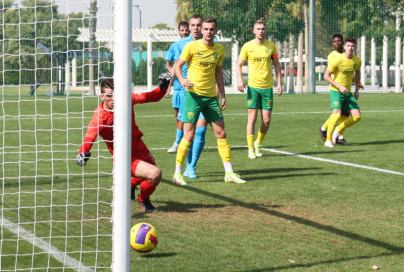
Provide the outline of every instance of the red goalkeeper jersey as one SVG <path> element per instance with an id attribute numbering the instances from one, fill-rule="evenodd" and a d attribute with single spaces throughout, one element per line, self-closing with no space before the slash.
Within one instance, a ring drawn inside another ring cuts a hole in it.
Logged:
<path id="1" fill-rule="evenodd" d="M 110 111 L 104 109 L 104 103 L 102 102 L 95 110 L 92 119 L 89 124 L 86 134 L 84 138 L 83 143 L 80 148 L 79 153 L 85 152 L 89 152 L 98 135 L 102 137 L 112 155 L 113 153 L 113 129 L 114 113 Z M 135 115 L 133 105 L 159 101 L 164 96 L 166 92 L 161 90 L 159 87 L 153 90 L 154 91 L 137 94 L 132 93 L 132 151 L 136 149 L 136 144 L 140 141 L 143 134 L 139 129 L 136 124 L 135 119 Z"/>

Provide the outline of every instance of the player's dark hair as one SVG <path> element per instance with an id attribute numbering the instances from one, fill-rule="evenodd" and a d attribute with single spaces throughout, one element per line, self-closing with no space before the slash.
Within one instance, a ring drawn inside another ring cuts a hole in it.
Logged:
<path id="1" fill-rule="evenodd" d="M 340 38 L 342 42 L 344 41 L 343 36 L 342 34 L 336 33 L 338 34 L 335 34 L 332 36 L 332 40 L 334 40 L 334 38 Z"/>
<path id="2" fill-rule="evenodd" d="M 180 30 L 180 27 L 184 27 L 189 28 L 189 23 L 185 21 L 181 21 L 178 25 L 178 30 Z"/>
<path id="3" fill-rule="evenodd" d="M 356 46 L 356 39 L 352 37 L 349 37 L 345 39 L 345 43 L 348 42 L 354 43 Z"/>
<path id="4" fill-rule="evenodd" d="M 217 23 L 216 19 L 211 17 L 208 17 L 204 19 L 203 22 L 204 23 L 215 23 L 216 28 L 217 27 Z"/>
<path id="5" fill-rule="evenodd" d="M 104 78 L 102 82 L 100 87 L 101 93 L 105 93 L 105 89 L 108 88 L 114 90 L 114 82 L 113 78 Z"/>
<path id="6" fill-rule="evenodd" d="M 203 18 L 199 15 L 194 15 L 188 20 L 191 21 L 193 19 L 201 19 L 203 22 Z"/>

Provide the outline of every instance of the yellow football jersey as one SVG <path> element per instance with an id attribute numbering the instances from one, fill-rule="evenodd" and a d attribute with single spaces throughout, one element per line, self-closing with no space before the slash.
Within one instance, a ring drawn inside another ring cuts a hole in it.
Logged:
<path id="1" fill-rule="evenodd" d="M 276 48 L 273 42 L 265 40 L 263 44 L 257 44 L 254 39 L 244 44 L 240 52 L 239 58 L 248 62 L 248 86 L 255 88 L 262 89 L 267 89 L 273 87 L 272 65 L 272 59 L 276 59 L 278 57 Z"/>
<path id="2" fill-rule="evenodd" d="M 351 87 L 354 76 L 356 71 L 359 71 L 361 66 L 361 62 L 360 58 L 354 55 L 352 59 L 348 59 L 345 55 L 346 54 L 342 54 L 335 58 L 332 62 L 328 64 L 328 70 L 334 73 L 334 80 L 339 84 L 347 88 L 350 93 L 351 91 Z M 333 85 L 329 88 L 332 90 L 339 91 L 338 88 Z"/>
<path id="3" fill-rule="evenodd" d="M 342 55 L 343 54 L 345 53 L 339 53 L 339 52 L 335 50 L 333 51 L 327 56 L 328 64 L 329 64 L 338 57 Z M 331 78 L 334 79 L 334 74 L 331 74 Z M 329 87 L 331 88 L 332 86 L 330 83 Z"/>
<path id="4" fill-rule="evenodd" d="M 330 63 L 338 57 L 342 55 L 343 54 L 345 53 L 339 53 L 339 52 L 335 50 L 333 51 L 327 56 L 328 62 L 329 63 Z"/>
<path id="5" fill-rule="evenodd" d="M 196 40 L 198 41 L 189 42 L 185 47 L 180 57 L 183 61 L 188 62 L 188 78 L 194 85 L 194 89 L 186 89 L 201 96 L 212 97 L 216 96 L 215 78 L 216 66 L 222 66 L 224 53 L 224 47 L 220 43 L 214 42 L 213 47 L 208 47 L 203 44 L 202 40 Z"/>

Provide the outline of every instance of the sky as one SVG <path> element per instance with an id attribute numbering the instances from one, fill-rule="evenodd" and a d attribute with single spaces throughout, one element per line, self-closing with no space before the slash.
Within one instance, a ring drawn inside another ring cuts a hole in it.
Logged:
<path id="1" fill-rule="evenodd" d="M 176 4 L 176 0 L 132 0 L 132 5 L 138 5 L 142 16 L 141 18 L 142 28 L 148 28 L 160 23 L 166 23 L 170 28 L 175 28 Z M 112 28 L 113 20 L 112 14 L 113 4 L 113 0 L 98 0 L 98 13 L 97 28 Z M 55 2 L 59 7 L 59 12 L 64 14 L 68 13 L 77 12 L 89 13 L 90 0 L 55 0 Z M 139 9 L 133 6 L 132 13 L 133 18 L 132 21 L 132 26 L 135 28 L 139 28 L 140 21 L 139 18 Z"/>

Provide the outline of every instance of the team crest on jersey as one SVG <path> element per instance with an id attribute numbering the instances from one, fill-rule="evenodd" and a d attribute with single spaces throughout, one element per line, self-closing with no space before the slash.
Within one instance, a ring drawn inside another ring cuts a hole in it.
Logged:
<path id="1" fill-rule="evenodd" d="M 251 105 L 252 103 L 252 99 L 248 99 L 247 103 L 249 104 L 247 105 Z"/>
<path id="2" fill-rule="evenodd" d="M 271 108 L 273 103 L 272 100 L 267 100 L 267 107 Z"/>
<path id="3" fill-rule="evenodd" d="M 187 115 L 188 119 L 191 120 L 194 118 L 194 113 L 192 112 L 188 112 Z"/>
<path id="4" fill-rule="evenodd" d="M 339 103 L 338 101 L 335 101 L 334 104 L 335 107 L 338 107 Z"/>
<path id="5" fill-rule="evenodd" d="M 354 65 L 353 65 L 355 70 L 356 70 L 357 64 L 355 62 Z"/>
<path id="6" fill-rule="evenodd" d="M 215 61 L 218 57 L 218 53 L 214 53 L 213 56 L 214 54 Z"/>
<path id="7" fill-rule="evenodd" d="M 268 55 L 269 52 L 269 49 L 267 47 L 265 51 Z"/>

